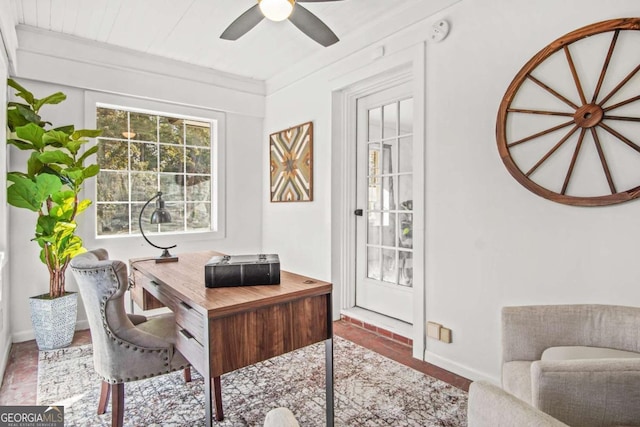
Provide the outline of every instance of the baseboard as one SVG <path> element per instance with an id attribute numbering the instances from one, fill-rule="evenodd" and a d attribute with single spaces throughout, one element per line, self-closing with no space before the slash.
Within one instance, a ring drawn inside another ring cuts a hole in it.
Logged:
<path id="1" fill-rule="evenodd" d="M 444 369 L 471 380 L 474 381 L 480 380 L 489 382 L 498 385 L 500 384 L 500 378 L 491 376 L 471 368 L 457 363 L 428 351 L 425 351 L 424 357 L 426 362 L 430 363 Z"/>
<path id="2" fill-rule="evenodd" d="M 35 339 L 35 335 L 32 328 L 28 330 L 16 332 L 12 334 L 12 342 L 16 343 L 28 341 Z M 75 331 L 89 329 L 89 325 L 88 320 L 82 320 L 77 322 L 76 321 Z"/>

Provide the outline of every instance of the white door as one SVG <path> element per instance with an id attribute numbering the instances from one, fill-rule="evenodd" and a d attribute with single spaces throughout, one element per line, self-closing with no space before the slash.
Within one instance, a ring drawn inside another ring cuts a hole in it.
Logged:
<path id="1" fill-rule="evenodd" d="M 356 251 L 356 305 L 363 308 L 409 323 L 413 322 L 413 129 L 413 100 L 411 96 L 411 86 L 407 83 L 358 99 L 357 104 L 357 172 Z"/>

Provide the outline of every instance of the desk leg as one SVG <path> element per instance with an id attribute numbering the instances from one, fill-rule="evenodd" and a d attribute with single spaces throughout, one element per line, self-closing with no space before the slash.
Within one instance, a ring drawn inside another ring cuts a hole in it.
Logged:
<path id="1" fill-rule="evenodd" d="M 213 423 L 212 418 L 212 381 L 207 381 L 206 377 L 205 375 L 204 386 L 204 394 L 205 416 L 205 427 L 212 427 Z"/>
<path id="2" fill-rule="evenodd" d="M 333 338 L 325 339 L 326 368 L 326 427 L 334 427 L 334 394 L 333 351 Z"/>

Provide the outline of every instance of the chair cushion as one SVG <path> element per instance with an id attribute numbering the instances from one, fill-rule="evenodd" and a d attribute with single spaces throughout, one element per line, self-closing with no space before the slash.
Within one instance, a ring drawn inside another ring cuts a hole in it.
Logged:
<path id="1" fill-rule="evenodd" d="M 127 315 L 130 321 L 135 325 L 137 325 L 146 321 L 147 321 L 147 317 L 143 315 L 133 314 L 128 313 Z"/>
<path id="2" fill-rule="evenodd" d="M 542 354 L 541 360 L 564 360 L 587 359 L 620 358 L 640 358 L 640 353 L 633 352 L 609 348 L 581 346 L 559 346 L 547 348 Z"/>
<path id="3" fill-rule="evenodd" d="M 175 319 L 173 314 L 165 314 L 148 318 L 145 322 L 136 325 L 137 328 L 154 336 L 161 338 L 171 344 L 175 344 L 176 340 L 175 333 L 176 335 Z"/>
<path id="4" fill-rule="evenodd" d="M 502 379 L 502 385 L 504 390 L 514 395 L 520 399 L 530 404 L 532 402 L 531 379 L 531 369 L 532 361 L 511 361 L 503 364 Z"/>

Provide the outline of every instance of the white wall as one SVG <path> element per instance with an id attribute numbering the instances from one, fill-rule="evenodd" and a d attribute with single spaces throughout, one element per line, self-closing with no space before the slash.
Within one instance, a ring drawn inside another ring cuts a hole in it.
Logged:
<path id="1" fill-rule="evenodd" d="M 599 208 L 571 207 L 550 202 L 526 190 L 512 178 L 502 163 L 496 148 L 495 129 L 497 109 L 506 89 L 518 70 L 539 50 L 558 37 L 580 27 L 606 19 L 640 15 L 640 8 L 635 0 L 621 0 L 613 3 L 596 0 L 555 1 L 465 0 L 420 23 L 422 32 L 411 26 L 384 41 L 390 56 L 426 39 L 432 24 L 443 17 L 451 23 L 451 35 L 441 43 L 427 44 L 426 121 L 426 284 L 426 317 L 453 329 L 453 344 L 427 341 L 427 360 L 472 378 L 486 377 L 497 381 L 500 373 L 500 308 L 509 304 L 604 303 L 640 306 L 640 274 L 635 267 L 640 233 L 640 201 Z M 264 198 L 263 247 L 280 254 L 285 268 L 323 279 L 331 278 L 330 170 L 331 91 L 337 89 L 338 82 L 366 76 L 377 66 L 368 51 L 362 51 L 267 96 L 265 127 L 266 134 L 309 120 L 314 121 L 314 203 L 272 204 Z M 268 194 L 269 176 L 264 170 L 263 194 Z M 266 161 L 269 149 L 265 146 L 262 151 Z"/>
<path id="2" fill-rule="evenodd" d="M 85 127 L 85 89 L 114 93 L 124 90 L 129 95 L 226 112 L 226 200 L 227 210 L 225 238 L 218 240 L 186 239 L 165 239 L 179 245 L 173 252 L 177 254 L 201 250 L 217 250 L 229 253 L 254 253 L 261 250 L 262 172 L 262 159 L 264 98 L 259 87 L 253 82 L 245 82 L 246 89 L 232 89 L 205 83 L 208 70 L 147 56 L 144 70 L 115 67 L 108 61 L 112 55 L 125 62 L 130 53 L 117 48 L 111 56 L 103 44 L 95 47 L 104 51 L 103 64 L 96 63 L 99 59 L 84 60 L 88 55 L 96 53 L 92 45 L 65 37 L 61 41 L 78 62 L 63 58 L 64 50 L 45 55 L 30 47 L 40 44 L 30 44 L 29 38 L 25 37 L 18 52 L 21 82 L 39 98 L 60 90 L 68 96 L 62 105 L 44 107 L 43 114 L 55 124 L 74 124 L 78 127 Z M 38 262 L 39 248 L 31 240 L 35 215 L 11 207 L 11 278 L 12 332 L 14 341 L 33 339 L 27 298 L 46 292 L 48 288 L 48 275 L 45 266 Z M 87 248 L 105 247 L 112 257 L 125 260 L 155 254 L 157 250 L 148 245 L 139 237 L 97 240 L 85 233 L 82 237 Z M 13 149 L 10 169 L 23 169 L 25 162 L 24 154 Z M 77 290 L 70 271 L 67 275 L 67 289 Z M 78 315 L 79 325 L 86 327 L 86 316 L 81 308 Z M 56 43 L 39 34 L 38 41 L 56 46 Z M 79 223 L 94 212 L 93 208 L 79 217 Z M 131 64 L 139 59 L 131 56 Z M 158 239 L 159 245 L 166 240 Z"/>

